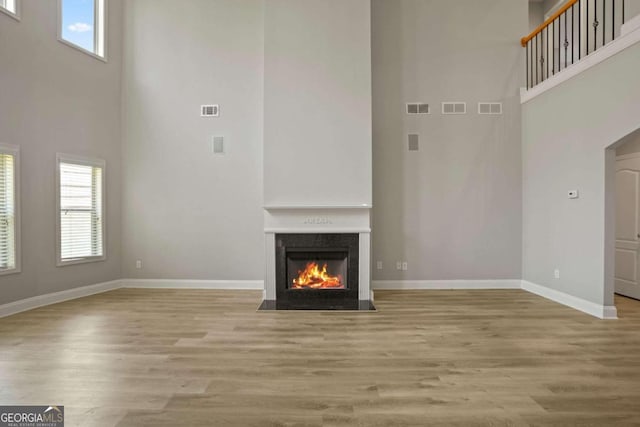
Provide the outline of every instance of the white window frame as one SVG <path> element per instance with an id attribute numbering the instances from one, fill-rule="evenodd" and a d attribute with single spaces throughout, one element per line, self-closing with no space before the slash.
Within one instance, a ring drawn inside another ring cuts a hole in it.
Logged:
<path id="1" fill-rule="evenodd" d="M 55 187 L 56 203 L 56 266 L 61 267 L 71 265 L 105 261 L 107 258 L 107 250 L 106 229 L 107 225 L 106 216 L 106 202 L 107 198 L 106 189 L 106 163 L 103 159 L 90 158 L 67 154 L 57 153 L 56 156 Z M 61 208 L 60 173 L 60 163 L 68 163 L 102 168 L 102 201 L 101 205 L 102 231 L 102 255 L 100 256 L 77 258 L 65 261 L 61 257 L 61 233 L 60 212 Z"/>
<path id="2" fill-rule="evenodd" d="M 14 187 L 15 209 L 14 229 L 15 243 L 15 252 L 14 256 L 15 260 L 15 267 L 11 269 L 0 269 L 0 276 L 12 274 L 21 273 L 21 229 L 20 186 L 20 147 L 6 144 L 0 144 L 0 153 L 5 154 L 9 154 L 14 156 Z"/>
<path id="3" fill-rule="evenodd" d="M 94 48 L 95 52 L 90 51 L 63 38 L 63 0 L 58 0 L 58 12 L 57 37 L 59 42 L 77 50 L 103 62 L 107 62 L 107 57 L 108 11 L 107 0 L 94 0 Z"/>
<path id="4" fill-rule="evenodd" d="M 0 0 L 0 12 L 1 12 L 5 14 L 18 21 L 20 21 L 21 17 L 20 16 L 20 0 L 11 0 L 16 3 L 15 4 L 15 12 L 12 11 L 3 6 L 8 0 Z"/>

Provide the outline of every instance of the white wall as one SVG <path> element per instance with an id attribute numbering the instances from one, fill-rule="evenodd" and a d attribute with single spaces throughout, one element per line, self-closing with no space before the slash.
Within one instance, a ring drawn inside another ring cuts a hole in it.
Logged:
<path id="1" fill-rule="evenodd" d="M 383 261 L 383 270 L 373 270 L 374 280 L 517 279 L 521 277 L 521 158 L 519 89 L 524 83 L 524 56 L 519 41 L 528 29 L 528 0 L 459 0 L 453 1 L 425 0 L 373 0 L 374 205 L 373 214 L 373 261 Z M 444 101 L 467 101 L 468 114 L 463 116 L 442 116 L 439 104 Z M 478 116 L 477 108 L 478 101 L 499 101 L 504 103 L 504 116 Z M 411 117 L 405 114 L 405 102 L 430 102 L 433 110 L 432 115 Z M 420 134 L 420 152 L 408 152 L 407 136 L 410 132 Z M 408 261 L 408 272 L 396 271 L 396 261 Z"/>
<path id="2" fill-rule="evenodd" d="M 263 0 L 191 0 L 187 2 L 168 0 L 136 0 L 125 3 L 126 25 L 123 112 L 125 119 L 123 145 L 123 178 L 126 183 L 123 193 L 123 275 L 128 278 L 183 279 L 262 279 L 264 275 L 262 213 L 263 9 Z M 212 135 L 221 135 L 226 138 L 228 150 L 225 156 L 214 156 L 209 149 Z M 216 119 L 199 118 L 200 104 L 220 103 L 221 117 Z M 137 259 L 143 262 L 143 269 L 134 268 Z"/>
<path id="3" fill-rule="evenodd" d="M 369 0 L 267 0 L 265 4 L 265 59 L 264 198 L 267 205 L 297 204 L 304 203 L 319 205 L 371 204 L 371 25 Z"/>
<path id="4" fill-rule="evenodd" d="M 18 22 L 0 12 L 0 142 L 21 146 L 22 222 L 22 273 L 0 277 L 0 304 L 39 295 L 121 278 L 120 247 L 120 188 L 121 184 L 120 127 L 122 1 L 110 0 L 109 5 L 108 63 L 97 60 L 57 41 L 57 1 L 22 1 L 22 20 Z M 55 191 L 54 184 L 55 156 L 57 152 L 106 159 L 107 261 L 56 268 L 55 249 Z"/>
<path id="5" fill-rule="evenodd" d="M 613 246 L 614 242 L 613 187 L 613 167 L 615 152 L 606 148 L 640 127 L 640 84 L 638 84 L 637 71 L 640 67 L 640 44 L 636 44 L 598 65 L 531 100 L 523 105 L 523 195 L 524 199 L 523 238 L 523 276 L 525 280 L 599 304 L 613 305 Z M 580 199 L 572 200 L 567 199 L 567 190 L 580 190 Z M 560 279 L 553 278 L 556 267 L 560 270 Z"/>

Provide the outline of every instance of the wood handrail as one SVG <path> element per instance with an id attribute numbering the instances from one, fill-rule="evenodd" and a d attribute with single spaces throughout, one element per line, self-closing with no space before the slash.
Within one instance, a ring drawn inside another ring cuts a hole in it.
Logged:
<path id="1" fill-rule="evenodd" d="M 522 47 L 526 47 L 527 43 L 539 34 L 554 21 L 560 16 L 573 6 L 581 0 L 570 0 L 556 12 L 530 34 L 528 36 L 521 38 L 521 43 Z"/>

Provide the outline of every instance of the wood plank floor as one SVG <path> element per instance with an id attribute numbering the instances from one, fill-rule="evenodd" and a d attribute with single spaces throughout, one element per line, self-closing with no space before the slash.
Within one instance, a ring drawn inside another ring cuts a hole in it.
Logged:
<path id="1" fill-rule="evenodd" d="M 123 289 L 0 319 L 0 404 L 65 404 L 66 426 L 419 426 L 586 425 L 599 426 L 640 425 L 640 302 L 617 297 L 620 321 L 602 321 L 521 291 L 377 291 L 376 296 L 377 313 L 256 312 L 261 293 L 252 291 L 144 290 Z"/>

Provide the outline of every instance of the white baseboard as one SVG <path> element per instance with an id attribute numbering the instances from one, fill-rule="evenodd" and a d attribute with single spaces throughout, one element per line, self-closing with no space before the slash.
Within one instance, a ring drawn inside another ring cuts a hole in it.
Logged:
<path id="1" fill-rule="evenodd" d="M 378 290 L 476 290 L 507 289 L 521 289 L 521 279 L 515 280 L 412 280 L 396 281 L 392 280 L 372 281 L 372 288 Z"/>
<path id="2" fill-rule="evenodd" d="M 159 279 L 122 279 L 34 297 L 6 304 L 0 306 L 0 318 L 45 306 L 123 288 L 160 289 L 200 289 L 223 290 L 264 290 L 264 281 L 256 280 L 181 280 Z M 617 311 L 615 306 L 604 306 L 543 286 L 522 280 L 423 280 L 419 281 L 372 281 L 372 288 L 378 290 L 463 290 L 522 289 L 537 295 L 602 319 L 617 319 Z M 373 291 L 371 291 L 371 299 L 373 302 Z"/>
<path id="3" fill-rule="evenodd" d="M 6 317 L 26 311 L 54 304 L 101 293 L 121 288 L 121 280 L 113 280 L 115 281 L 106 282 L 98 284 L 80 287 L 63 291 L 42 295 L 21 300 L 0 306 L 0 318 Z"/>
<path id="4" fill-rule="evenodd" d="M 586 313 L 601 319 L 617 319 L 617 310 L 615 306 L 606 306 L 597 304 L 544 286 L 538 285 L 528 281 L 522 280 L 522 289 L 550 300 Z"/>
<path id="5" fill-rule="evenodd" d="M 159 289 L 198 289 L 221 290 L 264 290 L 264 282 L 260 280 L 183 280 L 161 279 L 122 279 L 122 288 Z"/>

